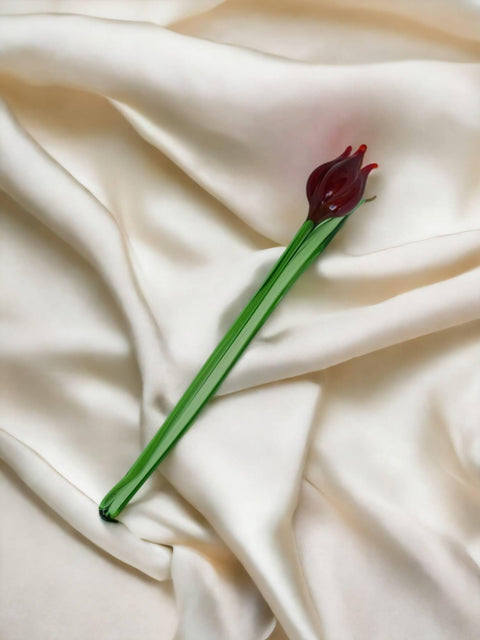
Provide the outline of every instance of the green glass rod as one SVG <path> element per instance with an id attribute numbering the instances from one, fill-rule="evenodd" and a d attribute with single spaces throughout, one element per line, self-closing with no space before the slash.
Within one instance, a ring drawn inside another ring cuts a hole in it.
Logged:
<path id="1" fill-rule="evenodd" d="M 99 506 L 99 513 L 104 520 L 113 521 L 154 471 L 178 440 L 193 423 L 198 414 L 214 394 L 248 345 L 285 294 L 298 278 L 325 248 L 346 221 L 346 217 L 326 219 L 316 226 L 309 219 L 304 223 L 267 276 L 263 283 L 226 333 L 195 377 L 163 424 L 122 479 L 109 491 Z"/>

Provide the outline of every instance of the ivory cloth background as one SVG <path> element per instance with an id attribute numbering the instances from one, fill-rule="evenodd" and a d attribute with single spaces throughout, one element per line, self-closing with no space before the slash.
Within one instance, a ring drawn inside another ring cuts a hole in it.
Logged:
<path id="1" fill-rule="evenodd" d="M 190 640 L 476 640 L 480 635 L 480 134 L 480 5 L 474 1 L 187 1 L 3 1 L 0 5 L 0 167 L 2 223 L 2 377 L 1 446 L 6 465 L 2 493 L 2 637 L 7 639 Z M 306 216 L 305 181 L 313 166 L 365 141 L 368 159 L 381 165 L 369 181 L 367 195 L 378 195 L 349 221 L 323 258 L 305 274 L 260 334 L 209 407 L 114 526 L 100 521 L 96 504 L 127 469 Z"/>

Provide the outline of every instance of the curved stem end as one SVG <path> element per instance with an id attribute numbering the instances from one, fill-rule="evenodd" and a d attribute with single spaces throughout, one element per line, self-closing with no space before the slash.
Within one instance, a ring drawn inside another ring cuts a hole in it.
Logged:
<path id="1" fill-rule="evenodd" d="M 100 506 L 99 509 L 99 514 L 102 520 L 103 520 L 107 522 L 112 522 L 116 523 L 119 521 L 109 515 L 109 511 L 108 507 L 104 507 Z"/>
<path id="2" fill-rule="evenodd" d="M 102 500 L 99 506 L 99 514 L 102 520 L 109 522 L 118 522 L 113 515 L 118 515 L 116 514 L 112 515 L 113 510 L 112 507 L 112 503 L 115 497 L 115 493 L 111 490 Z"/>

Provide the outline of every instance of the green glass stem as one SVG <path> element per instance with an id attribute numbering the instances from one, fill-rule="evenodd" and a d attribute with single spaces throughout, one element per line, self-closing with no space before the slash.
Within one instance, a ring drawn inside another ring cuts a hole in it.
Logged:
<path id="1" fill-rule="evenodd" d="M 104 520 L 113 521 L 145 482 L 183 434 L 193 423 L 200 411 L 216 391 L 243 352 L 282 298 L 298 278 L 323 250 L 345 222 L 346 217 L 329 219 L 316 226 L 309 219 L 304 223 L 272 269 L 260 287 L 218 344 L 160 428 L 125 475 L 106 495 L 99 506 L 99 513 Z"/>

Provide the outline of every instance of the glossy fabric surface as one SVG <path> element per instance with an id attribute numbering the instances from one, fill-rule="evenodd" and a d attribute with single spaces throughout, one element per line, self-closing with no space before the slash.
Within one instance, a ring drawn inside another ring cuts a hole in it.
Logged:
<path id="1" fill-rule="evenodd" d="M 5 567 L 1 631 L 9 640 L 67 638 L 197 640 L 476 640 L 480 634 L 480 15 L 478 2 L 270 1 L 61 2 L 6 0 L 0 5 L 0 149 L 2 301 L 2 364 L 1 450 L 8 470 L 4 502 L 9 524 L 2 527 Z M 306 217 L 305 183 L 312 168 L 365 141 L 368 146 L 365 162 L 379 162 L 364 196 L 378 196 L 353 215 L 319 261 L 299 280 L 222 385 L 218 396 L 113 525 L 98 519 L 97 503 L 130 466 Z"/>

